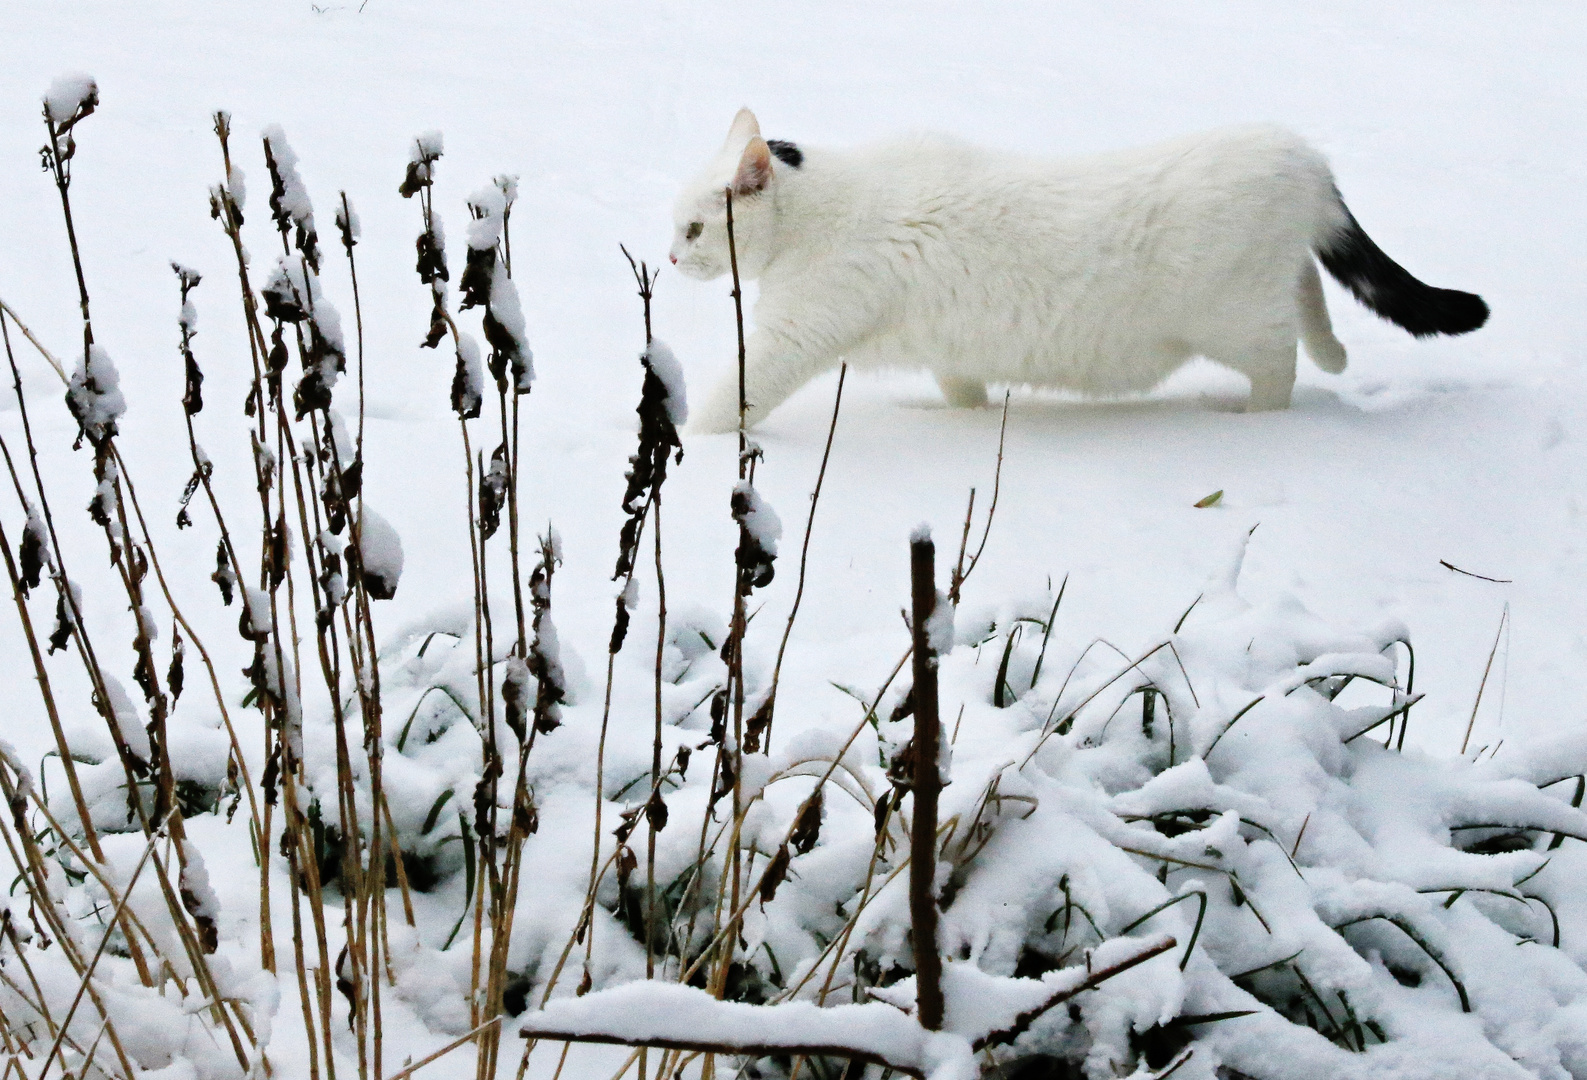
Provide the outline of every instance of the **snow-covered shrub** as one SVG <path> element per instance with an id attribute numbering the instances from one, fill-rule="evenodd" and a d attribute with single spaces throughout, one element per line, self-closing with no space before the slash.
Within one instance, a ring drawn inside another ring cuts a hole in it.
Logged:
<path id="1" fill-rule="evenodd" d="M 1087 1078 L 1153 1073 L 1181 1061 L 1178 1076 L 1583 1076 L 1587 978 L 1579 965 L 1586 928 L 1568 886 L 1581 849 L 1557 838 L 1587 838 L 1587 816 L 1539 787 L 1587 764 L 1578 738 L 1517 779 L 1495 767 L 1394 749 L 1393 737 L 1414 699 L 1400 687 L 1394 655 L 1406 636 L 1398 625 L 1357 633 L 1333 630 L 1287 596 L 1252 605 L 1236 593 L 1237 554 L 1175 634 L 1123 663 L 1052 641 L 1041 678 L 1006 709 L 992 704 L 995 654 L 966 639 L 941 664 L 945 716 L 959 711 L 951 787 L 944 792 L 939 946 L 948 960 L 948 1030 L 972 1040 L 1009 1025 L 1047 973 L 1093 963 L 1104 943 L 1167 931 L 1179 946 L 1046 1015 L 996 1057 L 1071 1061 Z M 744 911 L 744 956 L 728 994 L 745 1002 L 914 1003 L 904 861 L 909 800 L 890 797 L 896 722 L 871 715 L 860 738 L 810 731 L 745 771 L 744 798 L 753 803 L 739 849 L 774 851 L 806 803 L 776 796 L 799 775 L 832 773 L 822 842 L 794 857 L 773 897 Z M 588 1002 L 554 1004 L 529 1030 L 630 1032 L 636 1042 L 682 1031 L 661 1021 L 642 1034 L 644 1008 L 695 1008 L 666 989 L 616 991 L 639 973 L 616 971 Z M 707 943 L 684 907 L 670 908 L 666 950 L 685 969 Z M 693 873 L 690 838 L 666 835 L 667 896 Z M 707 777 L 679 777 L 672 812 L 687 814 L 708 797 Z M 752 1013 L 721 1021 L 747 1045 L 772 1017 Z M 619 893 L 607 889 L 601 902 L 621 918 Z"/>

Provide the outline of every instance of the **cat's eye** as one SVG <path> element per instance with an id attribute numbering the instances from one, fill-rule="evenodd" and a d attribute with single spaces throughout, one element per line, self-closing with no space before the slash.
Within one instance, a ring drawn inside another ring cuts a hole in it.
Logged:
<path id="1" fill-rule="evenodd" d="M 687 241 L 694 241 L 700 236 L 703 230 L 703 222 L 694 222 L 689 225 L 685 235 Z"/>

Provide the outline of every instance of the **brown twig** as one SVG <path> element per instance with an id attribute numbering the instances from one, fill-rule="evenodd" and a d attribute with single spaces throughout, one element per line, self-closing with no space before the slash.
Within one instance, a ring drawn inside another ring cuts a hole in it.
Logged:
<path id="1" fill-rule="evenodd" d="M 770 754 L 771 727 L 774 716 L 775 702 L 784 656 L 795 620 L 800 607 L 806 581 L 807 563 L 814 519 L 830 456 L 841 406 L 842 395 L 847 371 L 847 363 L 843 362 L 840 369 L 832 416 L 815 485 L 810 497 L 810 508 L 803 537 L 796 593 L 778 650 L 768 695 L 761 708 L 765 713 L 765 721 L 763 749 L 766 754 Z"/>
<path id="2" fill-rule="evenodd" d="M 1489 582 L 1506 584 L 1513 583 L 1513 579 L 1500 579 L 1479 574 L 1474 573 L 1455 566 L 1447 561 L 1443 559 L 1439 560 L 1440 565 L 1454 572 L 1470 577 Z"/>
<path id="3" fill-rule="evenodd" d="M 1178 942 L 1171 936 L 1166 936 L 1149 945 L 1140 952 L 1107 967 L 1095 971 L 1086 980 L 1066 990 L 1060 991 L 1039 1005 L 1018 1015 L 1009 1027 L 990 1033 L 971 1044 L 976 1052 L 993 1046 L 1010 1044 L 1028 1029 L 1035 1020 L 1058 1005 L 1146 961 L 1175 948 Z"/>
<path id="4" fill-rule="evenodd" d="M 984 529 L 977 548 L 969 564 L 961 573 L 956 567 L 948 595 L 951 603 L 958 604 L 963 585 L 978 563 L 984 551 L 998 504 L 1011 392 L 1006 390 L 1001 423 L 996 467 L 994 475 L 994 489 L 991 502 L 988 508 Z M 968 534 L 968 518 L 967 514 L 966 538 Z M 973 510 L 973 492 L 970 504 Z M 961 546 L 961 566 L 963 553 Z"/>
<path id="5" fill-rule="evenodd" d="M 1507 602 L 1502 611 L 1498 629 L 1484 669 L 1472 710 L 1461 746 L 1460 752 L 1463 756 L 1466 752 L 1491 668 L 1509 616 L 1509 606 Z"/>

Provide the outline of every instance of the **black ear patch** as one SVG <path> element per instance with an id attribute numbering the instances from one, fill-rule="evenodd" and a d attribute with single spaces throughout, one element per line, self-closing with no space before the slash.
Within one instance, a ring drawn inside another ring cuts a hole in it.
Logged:
<path id="1" fill-rule="evenodd" d="M 767 141 L 768 147 L 773 155 L 784 164 L 796 169 L 802 167 L 803 153 L 793 142 L 772 139 Z"/>

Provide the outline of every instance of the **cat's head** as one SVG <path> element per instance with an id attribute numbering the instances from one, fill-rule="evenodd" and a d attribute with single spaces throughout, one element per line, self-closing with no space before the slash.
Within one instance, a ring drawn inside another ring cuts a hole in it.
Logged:
<path id="1" fill-rule="evenodd" d="M 682 273 L 701 280 L 709 280 L 730 272 L 730 259 L 726 223 L 726 193 L 731 189 L 735 245 L 741 278 L 755 278 L 771 257 L 770 244 L 775 227 L 775 178 L 770 147 L 761 136 L 755 115 L 746 108 L 740 110 L 717 157 L 681 192 L 674 209 L 675 230 L 669 257 Z"/>

